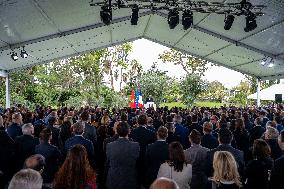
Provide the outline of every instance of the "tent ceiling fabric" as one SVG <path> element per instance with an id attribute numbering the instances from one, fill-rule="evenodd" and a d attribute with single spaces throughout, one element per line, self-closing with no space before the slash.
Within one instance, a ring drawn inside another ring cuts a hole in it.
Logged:
<path id="1" fill-rule="evenodd" d="M 267 6 L 264 10 L 265 15 L 257 18 L 258 27 L 254 30 L 250 32 L 244 32 L 245 18 L 242 16 L 236 18 L 231 29 L 228 31 L 224 30 L 224 15 L 210 14 L 194 13 L 194 26 L 187 30 L 183 30 L 181 23 L 173 30 L 169 29 L 167 22 L 167 12 L 162 11 L 154 13 L 146 10 L 140 11 L 140 16 L 137 27 L 130 24 L 131 9 L 119 9 L 113 10 L 113 21 L 111 25 L 107 26 L 101 23 L 99 15 L 100 7 L 89 7 L 90 0 L 0 0 L 0 70 L 9 72 L 18 69 L 29 67 L 33 65 L 45 63 L 59 59 L 81 54 L 97 49 L 138 39 L 143 38 L 186 52 L 195 56 L 243 73 L 255 76 L 261 79 L 265 79 L 284 78 L 284 1 L 278 0 L 251 0 L 250 2 L 254 4 L 263 4 Z M 26 59 L 19 58 L 19 60 L 13 61 L 10 56 L 13 49 L 19 54 L 23 45 L 30 56 Z M 275 66 L 271 68 L 263 67 L 258 63 L 267 56 L 274 58 Z M 215 0 L 213 2 L 224 2 L 223 0 Z M 236 2 L 236 0 L 227 0 L 226 2 Z M 207 2 L 212 2 L 213 0 L 207 0 Z"/>

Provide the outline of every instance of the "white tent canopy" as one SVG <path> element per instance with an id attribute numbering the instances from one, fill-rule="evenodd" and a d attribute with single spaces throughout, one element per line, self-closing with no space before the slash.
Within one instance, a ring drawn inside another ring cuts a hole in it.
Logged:
<path id="1" fill-rule="evenodd" d="M 231 30 L 224 30 L 224 15 L 209 13 L 194 13 L 194 26 L 185 31 L 180 23 L 175 29 L 170 29 L 167 22 L 168 12 L 161 11 L 140 10 L 138 25 L 132 26 L 130 22 L 131 9 L 113 9 L 113 21 L 108 27 L 100 21 L 100 6 L 94 7 L 89 6 L 89 0 L 0 0 L 0 76 L 6 77 L 11 71 L 49 62 L 117 44 L 144 38 L 193 55 L 197 57 L 228 68 L 262 79 L 284 78 L 284 1 L 278 0 L 249 0 L 253 4 L 261 4 L 267 6 L 263 11 L 265 15 L 257 18 L 257 29 L 244 33 L 245 16 L 236 17 Z M 10 56 L 12 51 L 19 53 L 23 46 L 29 55 L 28 58 L 13 61 Z M 276 66 L 270 68 L 258 64 L 266 57 L 272 57 Z M 205 0 L 207 2 L 234 3 L 242 0 Z M 9 79 L 6 84 L 9 85 Z"/>
<path id="2" fill-rule="evenodd" d="M 270 100 L 274 101 L 275 99 L 275 94 L 282 94 L 283 98 L 284 96 L 284 83 L 280 84 L 276 84 L 262 90 L 261 90 L 259 94 L 260 100 Z M 257 99 L 257 93 L 255 93 L 250 95 L 246 98 L 251 99 Z"/>

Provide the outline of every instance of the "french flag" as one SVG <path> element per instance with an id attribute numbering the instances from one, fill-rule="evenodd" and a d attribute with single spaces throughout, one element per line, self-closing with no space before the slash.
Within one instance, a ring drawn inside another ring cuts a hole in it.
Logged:
<path id="1" fill-rule="evenodd" d="M 144 104 L 142 98 L 142 92 L 140 88 L 138 99 L 138 108 L 144 108 Z"/>

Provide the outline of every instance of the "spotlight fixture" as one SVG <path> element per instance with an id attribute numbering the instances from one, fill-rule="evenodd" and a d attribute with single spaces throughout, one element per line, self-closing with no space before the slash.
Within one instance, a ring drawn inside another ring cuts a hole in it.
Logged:
<path id="1" fill-rule="evenodd" d="M 191 27 L 191 26 L 193 23 L 193 14 L 190 10 L 186 10 L 183 12 L 182 19 L 182 23 L 184 30 L 186 30 Z"/>
<path id="2" fill-rule="evenodd" d="M 101 7 L 100 16 L 102 21 L 105 25 L 109 25 L 111 23 L 112 17 L 112 9 L 107 6 L 103 6 Z"/>
<path id="3" fill-rule="evenodd" d="M 267 57 L 263 59 L 260 63 L 260 65 L 264 66 L 265 67 L 271 68 L 274 67 L 275 64 L 274 63 L 273 58 L 269 57 Z"/>
<path id="4" fill-rule="evenodd" d="M 132 8 L 131 24 L 132 25 L 137 25 L 138 20 L 139 16 L 138 14 L 139 12 L 139 8 L 137 4 L 135 4 Z"/>
<path id="5" fill-rule="evenodd" d="M 174 9 L 170 9 L 168 16 L 168 22 L 170 29 L 174 29 L 179 23 L 179 13 L 177 9 L 175 7 Z"/>
<path id="6" fill-rule="evenodd" d="M 230 30 L 230 28 L 231 28 L 235 18 L 234 15 L 230 14 L 226 15 L 224 22 L 225 22 L 224 30 L 225 29 L 226 30 Z"/>
<path id="7" fill-rule="evenodd" d="M 15 61 L 18 60 L 19 57 L 18 57 L 17 53 L 13 51 L 11 54 L 11 58 Z"/>
<path id="8" fill-rule="evenodd" d="M 256 18 L 255 14 L 251 12 L 249 12 L 246 18 L 246 27 L 244 29 L 245 32 L 249 32 L 253 30 L 257 27 Z"/>
<path id="9" fill-rule="evenodd" d="M 20 54 L 22 58 L 27 58 L 28 56 L 27 52 L 24 50 L 24 46 L 23 49 L 22 49 Z"/>

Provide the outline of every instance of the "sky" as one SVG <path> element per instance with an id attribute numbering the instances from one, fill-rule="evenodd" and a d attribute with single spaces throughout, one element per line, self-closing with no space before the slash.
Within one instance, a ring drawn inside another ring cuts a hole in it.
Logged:
<path id="1" fill-rule="evenodd" d="M 163 53 L 164 51 L 170 49 L 157 43 L 155 43 L 145 39 L 140 39 L 133 42 L 133 50 L 129 57 L 131 59 L 135 59 L 139 61 L 142 66 L 144 70 L 148 70 L 151 66 L 153 62 L 158 62 L 158 68 L 163 71 L 167 71 L 167 75 L 178 78 L 185 75 L 185 71 L 180 66 L 169 63 L 164 63 L 158 59 L 159 54 Z M 226 68 L 221 66 L 209 66 L 208 70 L 205 72 L 205 76 L 202 78 L 211 82 L 216 80 L 222 83 L 227 88 L 231 88 L 238 85 L 241 80 L 245 79 L 244 75 L 240 73 Z"/>

